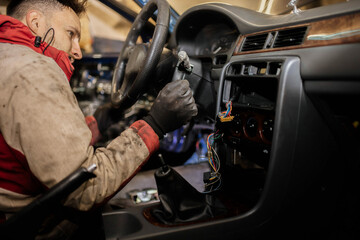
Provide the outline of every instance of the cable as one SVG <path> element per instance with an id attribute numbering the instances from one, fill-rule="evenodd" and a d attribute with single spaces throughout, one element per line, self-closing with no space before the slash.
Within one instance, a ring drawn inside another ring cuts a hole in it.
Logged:
<path id="1" fill-rule="evenodd" d="M 228 122 L 233 120 L 234 118 L 234 116 L 231 116 L 232 106 L 232 101 L 228 101 L 226 104 L 227 110 L 222 112 L 218 114 L 218 116 L 221 122 Z"/>
<path id="2" fill-rule="evenodd" d="M 47 36 L 50 31 L 54 32 L 53 33 L 51 38 L 50 41 L 44 49 L 43 51 L 43 55 L 49 46 L 50 46 L 54 39 L 55 31 L 53 28 L 50 28 L 46 33 L 42 42 L 41 43 L 41 44 L 44 43 Z"/>
<path id="3" fill-rule="evenodd" d="M 205 189 L 209 187 L 210 187 L 210 190 L 205 193 L 209 193 L 218 190 L 221 186 L 221 175 L 219 171 L 221 166 L 221 162 L 219 157 L 216 151 L 213 147 L 214 142 L 219 139 L 223 137 L 223 134 L 220 134 L 218 129 L 217 131 L 208 135 L 207 139 L 208 161 L 211 167 L 210 177 L 208 177 L 207 181 L 209 182 L 205 184 Z M 233 120 L 234 116 L 231 115 L 232 109 L 232 101 L 228 101 L 226 104 L 226 111 L 225 111 L 218 113 L 218 116 L 221 122 L 229 122 Z M 216 184 L 217 184 L 215 188 L 214 190 L 215 183 Z"/>
<path id="4" fill-rule="evenodd" d="M 204 187 L 207 187 L 211 185 L 211 189 L 209 191 L 201 192 L 205 194 L 211 193 L 217 190 L 221 187 L 222 181 L 221 183 L 221 178 L 218 178 L 218 180 L 212 183 L 204 185 L 206 186 Z M 214 190 L 213 187 L 216 182 L 218 182 L 218 184 Z"/>
<path id="5" fill-rule="evenodd" d="M 214 172 L 218 172 L 218 171 L 220 168 L 220 161 L 218 160 L 218 156 L 216 152 L 212 147 L 212 145 L 214 142 L 214 140 L 218 139 L 222 136 L 220 134 L 216 134 L 219 132 L 217 130 L 217 132 L 210 134 L 209 135 L 207 139 L 208 161 L 209 160 L 210 165 L 214 171 Z M 215 159 L 214 157 L 215 155 Z"/>
<path id="6" fill-rule="evenodd" d="M 214 143 L 214 141 L 222 137 L 222 134 L 219 134 L 219 131 L 215 131 L 217 132 L 208 135 L 207 139 L 208 161 L 211 167 L 212 171 L 210 172 L 210 176 L 207 180 L 210 182 L 205 184 L 205 189 L 209 188 L 210 186 L 210 190 L 204 193 L 209 193 L 215 191 L 219 189 L 221 185 L 221 175 L 219 171 L 220 169 L 221 163 L 218 155 L 216 151 L 212 146 Z M 215 188 L 213 187 L 216 186 Z"/>

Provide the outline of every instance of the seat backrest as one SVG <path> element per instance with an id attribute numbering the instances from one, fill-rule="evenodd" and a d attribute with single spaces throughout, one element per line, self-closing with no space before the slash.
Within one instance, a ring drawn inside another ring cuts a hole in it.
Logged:
<path id="1" fill-rule="evenodd" d="M 7 239 L 34 239 L 40 227 L 45 219 L 53 212 L 52 210 L 61 204 L 66 197 L 86 181 L 97 176 L 93 172 L 96 168 L 95 164 L 87 168 L 82 167 L 72 173 L 53 187 L 46 193 L 41 196 L 15 214 L 6 221 L 0 225 L 0 239 L 4 240 Z"/>

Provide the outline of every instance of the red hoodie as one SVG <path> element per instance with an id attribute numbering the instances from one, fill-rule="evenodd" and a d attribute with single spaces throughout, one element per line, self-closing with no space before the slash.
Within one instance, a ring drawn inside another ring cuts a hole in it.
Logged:
<path id="1" fill-rule="evenodd" d="M 0 15 L 0 42 L 7 43 L 17 44 L 26 46 L 41 54 L 53 58 L 58 65 L 65 73 L 69 81 L 72 75 L 74 68 L 70 62 L 68 54 L 65 52 L 48 45 L 46 42 L 42 42 L 39 47 L 35 47 L 35 36 L 30 32 L 29 28 L 20 21 L 11 17 L 4 15 Z M 45 47 L 46 49 L 44 53 Z"/>

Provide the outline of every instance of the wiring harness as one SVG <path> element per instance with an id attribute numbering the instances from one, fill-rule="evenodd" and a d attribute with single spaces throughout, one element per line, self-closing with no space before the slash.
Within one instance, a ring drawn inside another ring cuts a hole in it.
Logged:
<path id="1" fill-rule="evenodd" d="M 218 190 L 221 186 L 221 175 L 220 171 L 221 163 L 220 159 L 214 147 L 214 142 L 222 138 L 223 134 L 218 131 L 220 130 L 217 130 L 217 131 L 208 135 L 207 140 L 207 153 L 208 161 L 211 167 L 211 172 L 208 172 L 204 173 L 204 178 L 206 193 L 209 193 Z M 218 116 L 221 122 L 229 122 L 233 120 L 235 116 L 231 116 L 232 106 L 232 102 L 230 101 L 226 103 L 227 110 L 219 113 Z"/>
<path id="2" fill-rule="evenodd" d="M 222 112 L 218 113 L 218 116 L 221 122 L 229 122 L 233 120 L 234 118 L 234 116 L 231 116 L 232 106 L 232 101 L 228 101 L 226 104 L 227 110 Z"/>

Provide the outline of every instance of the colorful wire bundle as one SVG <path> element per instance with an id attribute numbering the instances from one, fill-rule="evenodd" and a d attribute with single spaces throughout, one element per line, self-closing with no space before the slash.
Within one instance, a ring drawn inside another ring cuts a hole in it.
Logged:
<path id="1" fill-rule="evenodd" d="M 217 130 L 216 132 L 208 135 L 207 140 L 208 160 L 211 167 L 213 171 L 211 174 L 211 178 L 210 176 L 209 181 L 211 182 L 205 185 L 206 187 L 214 184 L 219 181 L 221 181 L 221 176 L 219 172 L 220 168 L 220 160 L 218 155 L 215 150 L 212 146 L 215 140 L 221 138 L 222 136 L 220 133 L 219 135 Z M 220 186 L 220 183 L 219 183 L 217 188 L 215 190 Z"/>
<path id="2" fill-rule="evenodd" d="M 218 115 L 220 119 L 221 122 L 228 122 L 233 120 L 234 118 L 234 116 L 231 116 L 232 106 L 232 101 L 228 101 L 226 104 L 227 110 L 219 113 Z"/>
<path id="3" fill-rule="evenodd" d="M 216 132 L 208 135 L 207 140 L 208 160 L 210 165 L 212 169 L 212 171 L 210 174 L 209 183 L 205 184 L 205 188 L 211 186 L 210 190 L 207 192 L 211 192 L 216 190 L 220 188 L 221 184 L 221 175 L 219 171 L 220 169 L 220 160 L 218 155 L 214 148 L 212 146 L 215 140 L 216 140 L 222 137 L 222 134 L 219 134 L 219 130 L 216 131 Z M 231 116 L 232 106 L 232 101 L 227 101 L 226 106 L 227 110 L 219 113 L 218 114 L 219 117 L 221 122 L 229 122 L 233 120 L 235 116 Z M 217 184 L 214 190 L 213 188 L 215 183 L 217 183 Z"/>
<path id="4" fill-rule="evenodd" d="M 212 147 L 214 140 L 215 140 L 221 137 L 221 135 L 216 133 L 218 133 L 218 131 L 214 133 L 208 135 L 207 140 L 208 159 L 210 165 L 214 171 L 214 172 L 218 172 L 220 167 L 220 162 L 216 152 Z"/>

